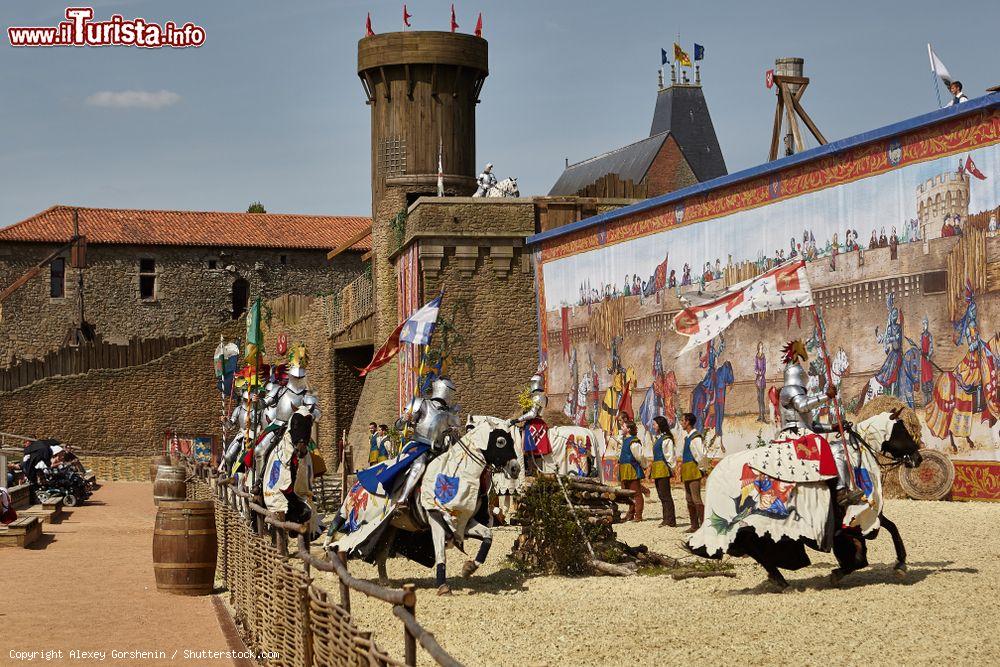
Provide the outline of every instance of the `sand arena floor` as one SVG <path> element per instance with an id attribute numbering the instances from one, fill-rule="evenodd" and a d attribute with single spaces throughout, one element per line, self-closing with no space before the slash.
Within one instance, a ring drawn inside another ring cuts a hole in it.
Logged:
<path id="1" fill-rule="evenodd" d="M 814 565 L 786 575 L 792 587 L 784 593 L 773 593 L 764 583 L 763 571 L 748 559 L 734 559 L 737 577 L 675 581 L 668 577 L 524 577 L 505 562 L 517 530 L 498 528 L 489 560 L 471 580 L 459 577 L 464 555 L 450 548 L 448 573 L 454 596 L 436 597 L 431 570 L 401 559 L 390 560 L 388 568 L 393 585 L 414 581 L 418 586 L 417 618 L 458 659 L 468 665 L 635 665 L 747 663 L 751 664 L 964 665 L 1000 664 L 1000 637 L 995 626 L 1000 614 L 1000 504 L 888 500 L 885 513 L 898 524 L 908 550 L 909 574 L 900 580 L 893 573 L 894 554 L 890 537 L 884 531 L 868 550 L 872 566 L 845 579 L 837 589 L 827 580 L 834 563 L 832 555 L 809 552 Z M 683 497 L 675 491 L 681 528 L 658 528 L 659 517 L 618 527 L 620 538 L 677 557 L 686 553 L 678 546 L 687 523 Z M 359 626 L 373 630 L 376 641 L 393 652 L 400 650 L 402 629 L 386 605 L 355 593 L 351 603 Z M 356 576 L 375 579 L 375 567 L 352 561 L 351 570 Z M 647 518 L 660 510 L 654 494 L 647 504 Z M 419 650 L 423 663 L 430 664 L 425 653 Z"/>

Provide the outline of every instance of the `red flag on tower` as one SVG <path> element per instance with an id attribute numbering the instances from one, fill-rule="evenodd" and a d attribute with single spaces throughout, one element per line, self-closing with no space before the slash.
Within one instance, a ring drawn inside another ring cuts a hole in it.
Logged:
<path id="1" fill-rule="evenodd" d="M 413 16 L 408 13 L 406 3 L 403 6 L 403 22 L 405 27 L 411 27 L 409 19 Z"/>
<path id="2" fill-rule="evenodd" d="M 482 37 L 483 22 L 482 19 L 482 14 L 480 11 L 477 21 L 474 34 L 478 37 Z"/>
<path id="3" fill-rule="evenodd" d="M 367 16 L 366 23 L 366 36 L 374 36 L 375 33 L 373 31 L 371 22 L 370 11 Z"/>
<path id="4" fill-rule="evenodd" d="M 454 5 L 453 3 L 451 6 L 451 32 L 455 32 L 459 26 L 457 23 Z"/>
<path id="5" fill-rule="evenodd" d="M 965 170 L 970 174 L 980 180 L 986 180 L 986 175 L 981 172 L 975 164 L 969 155 L 965 164 Z"/>

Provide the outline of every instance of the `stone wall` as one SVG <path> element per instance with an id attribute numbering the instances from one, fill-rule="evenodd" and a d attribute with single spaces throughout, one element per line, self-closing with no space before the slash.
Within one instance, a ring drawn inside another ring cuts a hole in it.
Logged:
<path id="1" fill-rule="evenodd" d="M 164 336 L 197 336 L 232 320 L 232 286 L 239 277 L 249 282 L 251 299 L 259 294 L 268 299 L 285 293 L 318 295 L 335 293 L 361 271 L 360 252 L 345 252 L 328 262 L 325 251 L 312 251 L 152 246 L 125 246 L 93 245 L 88 248 L 89 268 L 84 271 L 85 318 L 107 342 L 124 343 L 131 339 Z M 34 358 L 60 346 L 69 329 L 77 323 L 77 271 L 67 266 L 65 297 L 57 299 L 50 298 L 50 274 L 47 268 L 17 291 L 4 305 L 0 328 L 0 368 L 8 366 L 13 358 Z M 50 244 L 10 243 L 0 246 L 0 289 L 4 288 L 58 247 Z M 157 275 L 155 300 L 145 301 L 139 298 L 138 274 L 140 258 L 154 258 Z"/>
<path id="2" fill-rule="evenodd" d="M 0 395 L 0 430 L 37 437 L 55 438 L 70 444 L 87 455 L 126 457 L 137 456 L 148 457 L 161 451 L 166 433 L 174 430 L 187 434 L 220 435 L 221 399 L 211 379 L 211 362 L 218 336 L 208 336 L 199 341 L 174 351 L 155 361 L 137 367 L 93 371 L 80 375 L 49 378 L 20 389 Z"/>

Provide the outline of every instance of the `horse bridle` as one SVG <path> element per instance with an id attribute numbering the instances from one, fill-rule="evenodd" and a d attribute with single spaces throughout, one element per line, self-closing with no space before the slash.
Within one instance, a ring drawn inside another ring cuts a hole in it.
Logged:
<path id="1" fill-rule="evenodd" d="M 845 426 L 845 430 L 848 434 L 851 440 L 855 441 L 871 453 L 880 469 L 887 470 L 892 470 L 904 465 L 904 461 L 896 459 L 890 456 L 891 461 L 884 463 L 879 459 L 879 454 L 884 454 L 883 450 L 878 452 L 859 434 L 850 426 Z M 886 441 L 885 439 L 883 442 L 883 449 Z"/>

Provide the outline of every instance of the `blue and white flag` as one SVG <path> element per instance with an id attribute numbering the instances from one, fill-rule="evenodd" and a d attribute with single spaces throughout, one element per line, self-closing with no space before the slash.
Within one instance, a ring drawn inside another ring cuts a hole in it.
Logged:
<path id="1" fill-rule="evenodd" d="M 400 335 L 400 341 L 420 345 L 428 345 L 435 327 L 438 316 L 443 295 L 443 293 L 427 304 L 426 304 L 407 319 L 403 325 Z"/>

